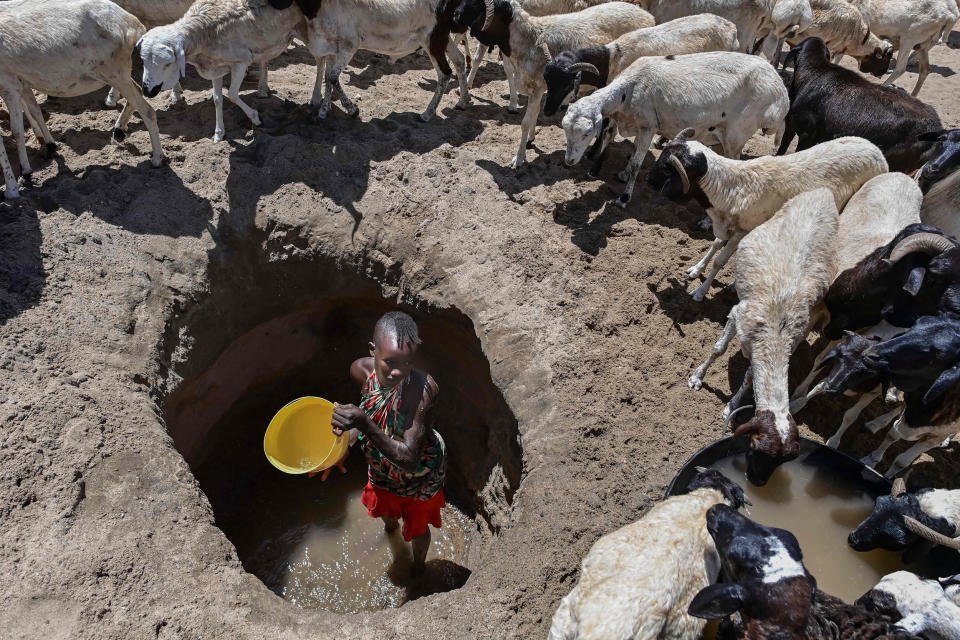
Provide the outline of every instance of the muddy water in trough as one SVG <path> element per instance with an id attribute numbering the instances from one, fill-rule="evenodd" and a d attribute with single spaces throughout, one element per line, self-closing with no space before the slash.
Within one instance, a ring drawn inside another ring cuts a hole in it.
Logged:
<path id="1" fill-rule="evenodd" d="M 747 482 L 745 457 L 741 455 L 722 459 L 712 466 L 740 484 L 753 504 L 745 513 L 751 518 L 762 524 L 790 530 L 799 540 L 805 566 L 816 579 L 819 589 L 851 603 L 875 585 L 882 576 L 903 569 L 899 554 L 881 550 L 863 553 L 852 550 L 847 543 L 847 535 L 872 512 L 874 500 L 858 487 L 852 486 L 820 467 L 803 464 L 803 458 L 779 467 L 766 486 L 758 487 Z"/>

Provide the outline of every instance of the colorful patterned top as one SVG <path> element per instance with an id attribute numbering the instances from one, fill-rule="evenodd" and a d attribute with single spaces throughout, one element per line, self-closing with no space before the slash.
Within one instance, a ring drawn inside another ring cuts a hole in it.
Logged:
<path id="1" fill-rule="evenodd" d="M 446 453 L 444 441 L 436 430 L 431 429 L 426 438 L 419 466 L 415 472 L 406 472 L 392 463 L 361 433 L 358 439 L 362 445 L 368 466 L 368 476 L 372 485 L 389 491 L 401 497 L 414 497 L 424 501 L 434 496 L 444 486 L 446 469 Z M 409 416 L 400 410 L 404 391 L 412 379 L 425 382 L 422 374 L 412 373 L 399 384 L 391 388 L 382 387 L 374 370 L 367 379 L 362 389 L 360 407 L 384 433 L 395 440 L 402 441 Z"/>

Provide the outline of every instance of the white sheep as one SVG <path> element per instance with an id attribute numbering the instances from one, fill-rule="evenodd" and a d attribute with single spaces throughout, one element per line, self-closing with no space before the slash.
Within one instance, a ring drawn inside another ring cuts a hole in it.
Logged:
<path id="1" fill-rule="evenodd" d="M 737 35 L 741 50 L 746 53 L 752 53 L 755 45 L 765 25 L 769 25 L 775 0 L 638 0 L 639 4 L 654 16 L 658 24 L 681 17 L 705 13 L 717 15 L 727 19 L 737 25 Z"/>
<path id="2" fill-rule="evenodd" d="M 886 72 L 894 50 L 892 43 L 881 39 L 871 30 L 865 17 L 858 7 L 846 0 L 810 0 L 814 19 L 801 35 L 787 38 L 787 42 L 793 47 L 810 37 L 818 37 L 823 40 L 831 54 L 834 62 L 838 62 L 845 54 L 855 58 L 861 63 L 861 71 L 871 71 L 878 77 Z"/>
<path id="3" fill-rule="evenodd" d="M 421 48 L 427 51 L 437 74 L 437 85 L 432 98 L 419 119 L 425 122 L 432 118 L 447 87 L 452 71 L 456 71 L 461 95 L 455 108 L 463 109 L 471 102 L 466 79 L 464 59 L 449 31 L 434 33 L 437 25 L 437 0 L 324 0 L 310 3 L 314 6 L 306 13 L 308 20 L 308 46 L 320 65 L 325 60 L 324 84 L 325 88 L 318 117 L 323 120 L 330 114 L 334 92 L 338 93 L 342 105 L 347 114 L 355 118 L 360 110 L 341 87 L 339 75 L 360 48 L 397 59 Z M 447 56 L 454 67 L 451 71 Z"/>
<path id="4" fill-rule="evenodd" d="M 933 640 L 955 640 L 960 637 L 960 607 L 950 598 L 941 584 L 936 580 L 923 579 L 913 573 L 906 571 L 899 571 L 884 576 L 873 589 L 858 600 L 858 604 L 901 618 L 895 625 L 898 629 Z"/>
<path id="5" fill-rule="evenodd" d="M 609 85 L 579 100 L 569 107 L 562 122 L 567 142 L 565 161 L 569 166 L 578 163 L 589 145 L 601 132 L 603 120 L 608 118 L 615 122 L 617 130 L 624 136 L 635 136 L 634 152 L 618 179 L 626 182 L 625 192 L 616 200 L 619 206 L 625 206 L 632 196 L 635 180 L 653 138 L 657 133 L 670 138 L 686 127 L 695 127 L 701 140 L 719 143 L 728 157 L 738 158 L 745 144 L 758 129 L 781 136 L 789 106 L 789 98 L 784 84 L 773 67 L 758 57 L 736 52 L 709 52 L 666 57 L 652 56 L 637 59 Z"/>
<path id="6" fill-rule="evenodd" d="M 264 63 L 282 54 L 295 37 L 306 40 L 304 15 L 296 5 L 282 10 L 274 9 L 263 0 L 197 0 L 181 18 L 171 24 L 153 28 L 142 37 L 138 45 L 139 54 L 143 61 L 143 92 L 149 97 L 154 97 L 162 90 L 173 89 L 186 73 L 186 63 L 193 65 L 201 77 L 212 81 L 216 118 L 213 142 L 221 142 L 224 136 L 222 79 L 230 73 L 230 83 L 227 96 L 258 127 L 261 123 L 258 112 L 240 99 L 239 91 L 249 66 L 254 63 Z"/>
<path id="7" fill-rule="evenodd" d="M 542 99 L 546 91 L 544 69 L 554 55 L 564 51 L 604 45 L 627 32 L 654 25 L 650 14 L 634 5 L 623 2 L 609 2 L 574 13 L 537 17 L 528 15 L 515 0 L 490 0 L 486 6 L 485 29 L 475 35 L 482 41 L 495 42 L 514 65 L 519 91 L 529 97 L 522 121 L 519 148 L 509 167 L 518 168 L 525 163 L 528 143 L 532 144 Z"/>
<path id="8" fill-rule="evenodd" d="M 692 195 L 709 204 L 707 212 L 711 219 L 716 240 L 701 260 L 686 272 L 688 279 L 698 278 L 713 259 L 713 265 L 703 284 L 692 293 L 695 301 L 702 300 L 716 276 L 736 250 L 744 235 L 771 217 L 787 200 L 800 193 L 822 187 L 830 189 L 840 210 L 865 182 L 875 176 L 888 171 L 888 166 L 883 154 L 875 145 L 864 139 L 855 137 L 842 137 L 787 156 L 766 156 L 744 161 L 724 158 L 698 142 L 676 141 L 670 145 L 671 152 L 664 151 L 648 175 L 648 185 L 675 200 L 682 200 Z M 694 136 L 695 132 L 687 130 L 682 137 Z"/>
<path id="9" fill-rule="evenodd" d="M 108 0 L 11 0 L 0 4 L 0 95 L 6 104 L 18 148 L 21 173 L 27 180 L 32 172 L 26 152 L 23 118 L 25 108 L 31 123 L 49 150 L 53 148 L 54 140 L 46 125 L 34 95 L 34 90 L 56 97 L 71 97 L 89 93 L 107 85 L 116 86 L 127 102 L 114 127 L 114 136 L 122 141 L 134 109 L 139 113 L 149 131 L 152 147 L 151 163 L 155 166 L 161 165 L 162 155 L 156 115 L 131 77 L 132 64 L 131 55 L 144 27 L 136 18 Z M 0 159 L 7 187 L 6 198 L 16 197 L 17 189 L 5 152 Z"/>
<path id="10" fill-rule="evenodd" d="M 706 370 L 726 349 L 735 333 L 750 364 L 741 387 L 729 404 L 725 414 L 730 415 L 752 383 L 757 414 L 737 431 L 752 436 L 747 458 L 748 476 L 754 484 L 763 484 L 778 464 L 797 456 L 799 449 L 797 429 L 789 409 L 788 370 L 790 357 L 816 320 L 813 313 L 836 273 L 838 210 L 834 193 L 825 187 L 793 196 L 775 215 L 749 232 L 741 242 L 736 267 L 736 288 L 741 301 L 731 310 L 721 336 L 707 360 L 689 377 L 688 384 L 693 389 L 700 390 Z"/>
<path id="11" fill-rule="evenodd" d="M 918 94 L 930 70 L 929 49 L 942 41 L 960 17 L 960 6 L 956 0 L 849 0 L 860 9 L 872 31 L 892 42 L 899 51 L 895 68 L 883 83 L 889 85 L 906 71 L 909 59 L 916 52 L 919 65 L 918 78 L 911 95 Z"/>
<path id="12" fill-rule="evenodd" d="M 640 520 L 600 537 L 584 558 L 578 583 L 562 600 L 553 618 L 548 640 L 699 640 L 706 622 L 687 614 L 687 606 L 698 591 L 716 581 L 720 567 L 715 545 L 706 528 L 705 514 L 711 506 L 722 503 L 737 508 L 749 503 L 740 487 L 717 471 L 700 468 L 689 486 L 689 493 L 672 497 L 653 506 Z"/>

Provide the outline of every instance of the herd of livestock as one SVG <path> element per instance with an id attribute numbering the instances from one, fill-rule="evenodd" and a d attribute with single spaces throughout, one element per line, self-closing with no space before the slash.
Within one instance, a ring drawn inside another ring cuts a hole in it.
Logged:
<path id="1" fill-rule="evenodd" d="M 358 113 L 338 77 L 360 48 L 395 58 L 421 50 L 432 60 L 439 82 L 420 119 L 432 119 L 454 73 L 460 86 L 457 108 L 468 109 L 475 73 L 487 52 L 499 48 L 510 91 L 509 111 L 517 111 L 519 93 L 528 97 L 512 168 L 524 164 L 541 109 L 550 117 L 563 109 L 567 165 L 588 157 L 595 176 L 615 136 L 634 137 L 634 151 L 618 177 L 627 185 L 615 204 L 626 207 L 647 154 L 657 150 L 646 186 L 675 201 L 694 199 L 705 208 L 716 238 L 706 255 L 685 273 L 691 280 L 707 274 L 692 299 L 702 301 L 718 273 L 736 253 L 735 286 L 739 298 L 711 354 L 687 381 L 693 390 L 736 335 L 750 366 L 723 414 L 728 425 L 742 409 L 755 411 L 735 432 L 749 440 L 747 479 L 764 485 L 778 466 L 799 456 L 799 434 L 793 417 L 813 396 L 856 396 L 828 444 L 835 447 L 866 406 L 881 397 L 892 409 L 863 425 L 874 433 L 890 425 L 885 440 L 864 462 L 877 467 L 895 442 L 914 443 L 888 465 L 887 476 L 896 477 L 924 452 L 949 440 L 960 426 L 960 130 L 944 130 L 935 109 L 916 98 L 929 72 L 929 49 L 946 41 L 960 15 L 958 0 L 319 0 L 3 0 L 0 4 L 0 92 L 16 139 L 21 175 L 29 180 L 24 117 L 50 153 L 56 147 L 33 92 L 72 97 L 109 85 L 108 105 L 125 100 L 113 132 L 121 140 L 134 110 L 150 132 L 154 167 L 163 161 L 156 115 L 148 100 L 169 89 L 177 101 L 188 64 L 212 84 L 216 115 L 215 142 L 224 139 L 223 81 L 229 75 L 227 97 L 258 126 L 259 114 L 239 97 L 240 86 L 251 64 L 260 67 L 259 94 L 268 91 L 266 64 L 298 40 L 317 58 L 317 74 L 311 104 L 327 119 L 337 98 L 348 117 Z M 552 639 L 592 638 L 697 640 L 708 618 L 724 618 L 723 637 L 761 639 L 882 638 L 960 639 L 960 576 L 925 581 L 907 572 L 892 573 L 853 606 L 818 591 L 791 533 L 754 523 L 738 511 L 747 501 L 740 487 L 715 471 L 701 470 L 685 494 L 659 503 L 639 521 L 599 539 L 584 561 L 578 585 L 560 603 L 549 634 Z M 911 494 L 899 478 L 891 495 L 878 499 L 874 514 L 849 536 L 854 549 L 903 549 L 920 540 L 960 549 L 960 491 L 926 489 Z M 790 394 L 787 375 L 792 354 L 814 329 L 829 341 L 805 380 Z M 776 137 L 777 155 L 740 160 L 744 145 L 758 132 Z M 920 71 L 912 95 L 891 85 L 914 58 Z M 898 53 L 893 71 L 881 85 L 837 63 L 846 55 L 857 59 L 861 71 L 882 78 Z M 17 198 L 19 184 L 0 144 L 6 198 Z M 132 59 L 143 62 L 142 83 L 132 80 Z M 479 43 L 472 56 L 461 53 L 469 35 Z"/>

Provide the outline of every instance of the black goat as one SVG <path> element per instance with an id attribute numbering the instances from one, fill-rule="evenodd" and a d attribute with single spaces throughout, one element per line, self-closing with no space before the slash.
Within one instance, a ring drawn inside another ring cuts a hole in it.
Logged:
<path id="1" fill-rule="evenodd" d="M 802 552 L 794 535 L 786 530 L 760 525 L 725 505 L 715 505 L 707 511 L 707 529 L 715 543 L 727 582 L 706 587 L 695 596 L 689 607 L 690 616 L 719 620 L 739 611 L 742 622 L 738 624 L 727 623 L 721 627 L 723 640 L 787 639 L 792 640 L 919 640 L 918 636 L 898 630 L 892 616 L 847 604 L 816 589 L 816 579 L 804 568 Z"/>
<path id="2" fill-rule="evenodd" d="M 960 168 L 960 129 L 955 129 L 936 132 L 930 132 L 921 136 L 922 140 L 940 143 L 939 154 L 924 165 L 917 180 L 922 192 L 926 194 L 934 184 L 942 180 Z"/>
<path id="3" fill-rule="evenodd" d="M 591 47 L 572 51 L 564 51 L 557 55 L 545 68 L 544 75 L 547 87 L 543 111 L 546 116 L 552 116 L 558 111 L 565 98 L 572 94 L 576 99 L 581 83 L 598 88 L 605 87 L 609 79 L 610 53 L 608 47 Z"/>
<path id="4" fill-rule="evenodd" d="M 799 136 L 797 150 L 803 150 L 821 142 L 845 136 L 863 137 L 877 145 L 884 153 L 891 171 L 913 172 L 936 154 L 937 142 L 923 135 L 943 130 L 940 119 L 933 108 L 896 87 L 878 85 L 852 71 L 830 62 L 830 52 L 820 38 L 808 38 L 788 53 L 784 64 L 793 62 L 793 73 L 784 77 L 792 106 L 786 118 L 786 131 L 777 154 L 785 154 L 795 135 Z"/>
<path id="5" fill-rule="evenodd" d="M 960 318 L 960 243 L 933 226 L 920 223 L 907 226 L 885 246 L 879 247 L 853 267 L 839 274 L 831 285 L 823 301 L 831 317 L 823 332 L 832 340 L 841 339 L 845 330 L 857 330 L 875 325 L 883 319 L 898 327 L 911 327 L 919 316 L 945 313 Z"/>

